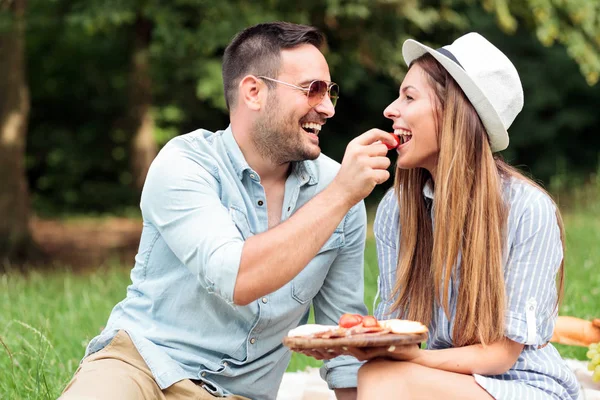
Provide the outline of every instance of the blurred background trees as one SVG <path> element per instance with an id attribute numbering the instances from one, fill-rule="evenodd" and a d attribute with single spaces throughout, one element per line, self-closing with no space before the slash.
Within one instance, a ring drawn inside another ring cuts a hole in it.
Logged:
<path id="1" fill-rule="evenodd" d="M 25 0 L 15 0 L 9 3 L 0 3 L 0 9 L 6 19 L 11 24 L 6 24 L 0 32 L 0 175 L 3 185 L 0 195 L 0 257 L 15 260 L 29 258 L 34 252 L 34 245 L 28 226 L 30 216 L 28 187 L 25 166 L 25 149 L 28 119 L 30 107 L 28 83 L 25 71 L 26 23 L 26 7 Z"/>
<path id="2" fill-rule="evenodd" d="M 200 128 L 212 130 L 224 129 L 228 124 L 221 79 L 222 51 L 236 33 L 248 25 L 271 20 L 283 20 L 314 25 L 325 31 L 328 39 L 327 57 L 334 80 L 341 85 L 341 97 L 335 115 L 322 133 L 322 150 L 339 162 L 349 139 L 373 127 L 390 128 L 381 111 L 394 99 L 406 69 L 400 51 L 404 39 L 415 38 L 437 47 L 473 29 L 483 34 L 507 54 L 519 69 L 525 91 L 525 108 L 511 129 L 511 145 L 503 156 L 549 186 L 564 189 L 565 176 L 581 185 L 599 171 L 600 138 L 598 134 L 600 93 L 597 83 L 600 72 L 600 2 L 593 0 L 345 0 L 170 0 L 27 0 L 0 0 L 0 259 L 16 259 L 30 252 L 28 221 L 30 214 L 46 217 L 96 213 L 125 214 L 136 209 L 146 170 L 158 150 L 172 137 Z M 370 198 L 375 203 L 387 186 L 381 186 Z"/>

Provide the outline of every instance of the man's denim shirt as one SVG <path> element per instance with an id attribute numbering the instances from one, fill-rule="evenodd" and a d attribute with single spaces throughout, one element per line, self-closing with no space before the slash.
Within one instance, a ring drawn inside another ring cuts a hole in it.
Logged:
<path id="1" fill-rule="evenodd" d="M 290 351 L 282 345 L 282 339 L 289 330 L 307 321 L 310 304 L 314 305 L 315 323 L 335 325 L 343 312 L 367 314 L 363 300 L 364 250 L 366 235 L 366 213 L 363 201 L 352 208 L 312 261 L 290 282 L 278 290 L 244 306 L 236 306 L 232 301 L 244 240 L 268 229 L 265 192 L 258 174 L 249 167 L 229 128 L 215 133 L 200 130 L 172 139 L 160 152 L 150 168 L 142 194 L 143 231 L 126 298 L 115 306 L 104 330 L 88 346 L 86 356 L 107 346 L 118 330 L 125 330 L 148 365 L 160 387 L 164 389 L 183 379 L 203 380 L 215 395 L 237 394 L 254 399 L 274 399 L 291 356 Z M 338 163 L 321 154 L 317 160 L 294 163 L 286 184 L 281 218 L 283 222 L 330 183 L 340 168 Z M 350 357 L 339 357 L 323 365 L 321 374 L 331 388 L 355 387 L 359 361 Z"/>

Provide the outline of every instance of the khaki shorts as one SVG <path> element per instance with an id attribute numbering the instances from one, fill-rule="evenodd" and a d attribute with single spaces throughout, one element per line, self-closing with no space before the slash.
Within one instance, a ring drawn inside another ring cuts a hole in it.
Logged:
<path id="1" fill-rule="evenodd" d="M 180 381 L 165 389 L 161 390 L 152 375 L 148 367 L 125 331 L 119 331 L 110 343 L 103 349 L 85 358 L 77 370 L 73 378 L 67 386 L 59 400 L 115 400 L 120 399 L 135 400 L 139 399 L 182 400 L 215 400 L 214 396 L 204 389 L 201 382 L 196 383 L 188 379 Z M 241 396 L 228 396 L 227 399 L 236 400 L 250 400 Z"/>

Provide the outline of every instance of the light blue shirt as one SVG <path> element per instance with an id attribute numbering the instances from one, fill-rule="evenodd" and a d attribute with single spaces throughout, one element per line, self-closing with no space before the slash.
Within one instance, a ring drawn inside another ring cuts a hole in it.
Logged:
<path id="1" fill-rule="evenodd" d="M 230 128 L 215 133 L 199 130 L 173 139 L 161 150 L 150 168 L 141 198 L 143 230 L 126 298 L 115 306 L 102 333 L 89 343 L 85 356 L 98 351 L 109 343 L 119 329 L 125 330 L 152 372 L 159 386 L 163 389 L 182 379 L 204 380 L 217 396 L 236 394 L 255 399 L 274 399 L 291 356 L 290 351 L 282 345 L 282 339 L 289 330 L 307 321 L 310 304 L 314 305 L 315 323 L 334 325 L 345 312 L 365 314 L 363 278 L 366 214 L 364 203 L 360 202 L 350 210 L 312 261 L 291 281 L 278 290 L 245 306 L 236 306 L 232 301 L 244 240 L 268 229 L 266 198 L 260 177 L 246 162 Z M 329 184 L 339 170 L 339 164 L 322 154 L 317 160 L 294 163 L 286 184 L 281 218 L 283 222 Z M 326 363 L 320 372 L 331 388 L 355 387 L 359 362 L 352 357 L 339 357 Z"/>
<path id="2" fill-rule="evenodd" d="M 505 179 L 503 186 L 504 201 L 510 209 L 508 218 L 505 249 L 503 257 L 507 307 L 505 317 L 505 337 L 525 345 L 516 363 L 504 374 L 493 376 L 474 375 L 476 381 L 495 399 L 514 399 L 541 400 L 550 398 L 565 400 L 579 399 L 580 394 L 577 379 L 552 344 L 548 344 L 553 332 L 556 315 L 555 309 L 557 294 L 555 278 L 563 256 L 559 227 L 557 221 L 555 205 L 545 193 L 527 182 L 515 178 Z M 393 289 L 395 284 L 399 250 L 399 207 L 394 191 L 390 190 L 383 198 L 378 208 L 374 225 L 380 273 L 379 286 L 381 301 L 374 312 L 378 319 L 390 319 L 399 314 L 391 310 L 396 298 Z M 454 347 L 452 337 L 457 306 L 460 269 L 460 258 L 449 285 L 450 318 L 438 304 L 429 331 L 427 349 L 442 349 Z M 434 194 L 430 185 L 425 185 L 422 195 L 433 202 Z"/>

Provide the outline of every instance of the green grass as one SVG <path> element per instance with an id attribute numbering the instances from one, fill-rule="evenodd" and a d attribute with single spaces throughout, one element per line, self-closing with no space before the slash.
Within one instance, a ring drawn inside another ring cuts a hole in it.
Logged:
<path id="1" fill-rule="evenodd" d="M 67 270 L 57 270 L 45 273 L 33 272 L 25 276 L 14 272 L 0 276 L 0 399 L 56 399 L 74 372 L 89 340 L 100 332 L 113 306 L 122 299 L 129 281 L 129 271 L 128 267 L 110 266 L 83 274 L 73 274 Z M 565 216 L 567 231 L 567 282 L 561 314 L 587 318 L 600 317 L 600 220 L 595 209 L 573 211 Z M 366 253 L 366 286 L 365 301 L 371 312 L 376 289 L 377 263 L 373 238 L 368 238 Z M 301 355 L 294 354 L 288 371 L 302 370 L 309 366 L 319 366 L 320 362 Z M 585 348 L 557 346 L 563 357 L 585 359 Z"/>

